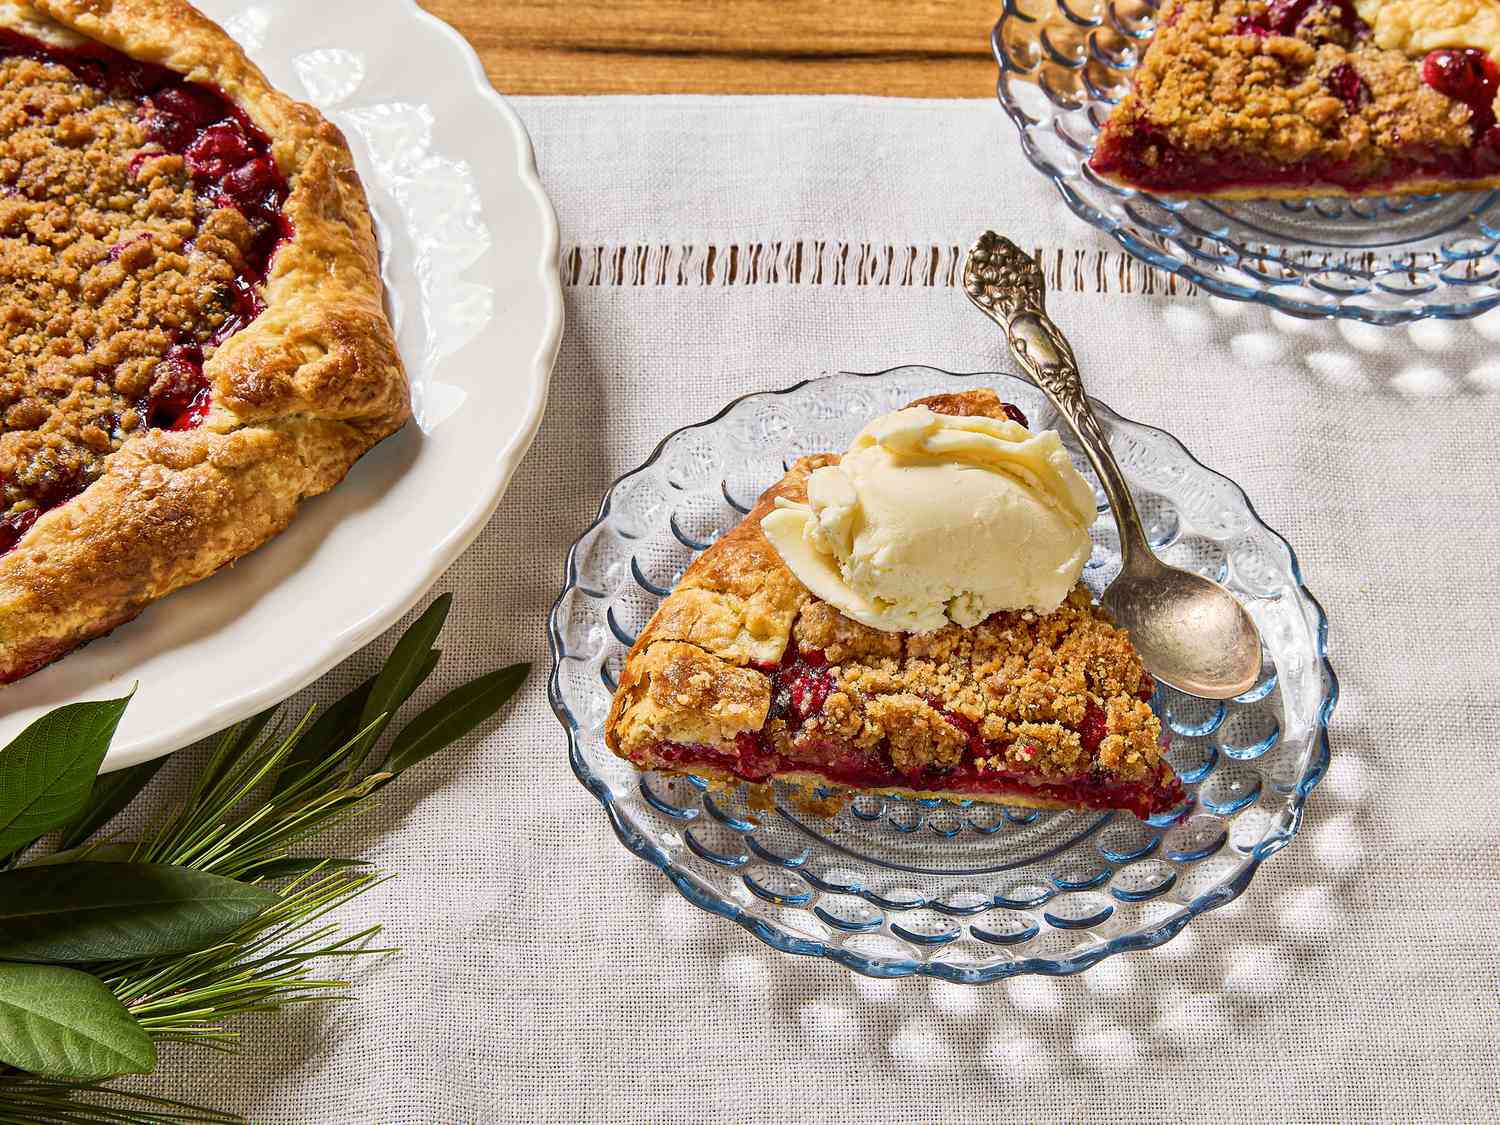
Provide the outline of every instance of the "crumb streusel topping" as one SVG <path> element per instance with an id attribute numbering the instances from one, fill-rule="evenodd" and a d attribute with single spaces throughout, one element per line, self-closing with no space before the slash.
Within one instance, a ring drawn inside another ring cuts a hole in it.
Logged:
<path id="1" fill-rule="evenodd" d="M 884 757 L 902 774 L 956 767 L 979 739 L 987 749 L 974 760 L 979 771 L 1020 771 L 1065 780 L 1097 766 L 1127 781 L 1156 776 L 1161 758 L 1159 722 L 1139 695 L 1150 682 L 1128 639 L 1078 588 L 1054 613 L 1003 612 L 967 630 L 954 624 L 926 634 L 893 634 L 870 629 L 816 599 L 802 609 L 793 634 L 800 653 L 820 653 L 831 681 L 823 704 L 798 723 L 796 689 L 784 706 L 790 715 L 776 716 L 774 706 L 765 733 L 772 748 L 793 760 L 818 761 L 828 740 Z M 1082 737 L 1094 725 L 1088 746 Z"/>
<path id="2" fill-rule="evenodd" d="M 153 403 L 170 397 L 197 362 L 234 309 L 255 235 L 247 218 L 233 207 L 218 207 L 197 192 L 183 156 L 147 149 L 138 99 L 116 96 L 81 82 L 63 65 L 11 56 L 0 62 L 0 515 L 51 506 L 82 490 L 101 474 L 104 459 L 139 428 L 165 423 L 153 415 Z M 178 360 L 186 348 L 195 353 L 190 361 Z"/>
<path id="3" fill-rule="evenodd" d="M 1261 30 L 1272 17 L 1262 0 L 1183 0 L 1164 31 L 1173 44 L 1173 56 L 1149 51 L 1135 90 L 1146 122 L 1164 132 L 1174 144 L 1188 151 L 1212 151 L 1227 143 L 1259 149 L 1277 161 L 1292 163 L 1316 157 L 1334 163 L 1352 160 L 1378 161 L 1400 146 L 1467 147 L 1470 141 L 1469 108 L 1423 84 L 1419 68 L 1402 52 L 1383 49 L 1350 27 L 1339 4 L 1319 4 L 1286 32 Z"/>

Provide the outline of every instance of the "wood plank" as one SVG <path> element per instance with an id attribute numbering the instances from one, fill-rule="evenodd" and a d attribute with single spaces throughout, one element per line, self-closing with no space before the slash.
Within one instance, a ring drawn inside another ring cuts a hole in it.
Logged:
<path id="1" fill-rule="evenodd" d="M 685 93 L 848 93 L 938 97 L 992 97 L 996 71 L 987 40 L 999 7 L 996 0 L 746 0 L 622 0 L 607 6 L 581 5 L 569 0 L 421 0 L 425 7 L 455 26 L 476 48 L 492 81 L 502 92 L 518 94 Z"/>

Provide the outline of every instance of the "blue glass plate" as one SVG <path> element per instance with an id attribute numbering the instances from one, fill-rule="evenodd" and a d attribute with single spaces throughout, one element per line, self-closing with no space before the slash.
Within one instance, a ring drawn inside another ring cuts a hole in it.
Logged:
<path id="1" fill-rule="evenodd" d="M 1377 198 L 1282 201 L 1172 201 L 1105 183 L 1086 166 L 1101 124 L 1129 88 L 1131 74 L 1154 31 L 1158 0 L 1007 0 L 991 39 L 999 67 L 998 98 L 1019 131 L 1022 150 L 1033 165 L 1054 183 L 1073 212 L 1152 266 L 1180 275 L 1216 295 L 1257 302 L 1300 317 L 1343 317 L 1387 326 L 1428 318 L 1467 318 L 1500 305 L 1500 191 Z"/>
<path id="2" fill-rule="evenodd" d="M 1248 606 L 1265 638 L 1264 677 L 1249 693 L 1228 703 L 1202 701 L 1162 687 L 1151 703 L 1172 733 L 1170 758 L 1192 795 L 1183 818 L 1010 809 L 990 805 L 860 797 L 832 818 L 808 814 L 787 798 L 770 814 L 751 811 L 742 794 L 712 793 L 698 780 L 639 773 L 606 750 L 601 732 L 625 653 L 652 613 L 698 553 L 739 520 L 792 459 L 805 453 L 843 449 L 868 419 L 923 395 L 991 384 L 1039 427 L 1057 428 L 1056 417 L 1030 382 L 1008 374 L 954 375 L 928 368 L 908 367 L 872 375 L 843 374 L 737 400 L 713 419 L 669 435 L 643 466 L 618 480 L 566 560 L 564 588 L 550 615 L 551 703 L 568 736 L 571 765 L 627 848 L 661 869 L 688 901 L 739 924 L 777 950 L 828 958 L 872 977 L 923 975 L 979 984 L 1028 973 L 1075 973 L 1116 952 L 1161 945 L 1196 916 L 1239 896 L 1263 861 L 1295 837 L 1306 798 L 1328 766 L 1327 725 L 1338 689 L 1325 655 L 1326 618 L 1303 584 L 1289 545 L 1262 523 L 1237 485 L 1199 464 L 1175 438 L 1095 405 L 1162 557 L 1224 581 Z M 1119 572 L 1118 545 L 1101 493 L 1094 552 L 1084 578 L 1097 593 Z"/>

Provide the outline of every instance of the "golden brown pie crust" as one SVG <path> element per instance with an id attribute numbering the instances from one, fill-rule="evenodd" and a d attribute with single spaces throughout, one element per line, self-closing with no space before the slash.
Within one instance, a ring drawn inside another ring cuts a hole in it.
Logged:
<path id="1" fill-rule="evenodd" d="M 1092 766 L 1124 781 L 1152 783 L 1172 778 L 1162 753 L 1160 723 L 1140 695 L 1151 682 L 1127 637 L 1080 587 L 1055 614 L 1001 613 L 969 630 L 952 625 L 925 635 L 882 633 L 850 619 L 809 593 L 781 560 L 759 527 L 779 497 L 802 500 L 811 471 L 838 458 L 825 454 L 801 458 L 748 515 L 696 560 L 635 641 L 627 656 L 604 731 L 611 751 L 641 768 L 681 773 L 656 754 L 662 743 L 706 747 L 734 756 L 741 735 L 767 738 L 785 764 L 775 778 L 818 785 L 819 746 L 829 739 L 883 759 L 908 776 L 957 765 L 969 740 L 948 715 L 967 722 L 997 751 L 977 768 L 1029 773 L 1061 782 Z M 773 671 L 794 642 L 798 651 L 821 652 L 833 686 L 821 707 L 795 730 L 773 714 Z M 995 392 L 985 389 L 918 400 L 939 413 L 1005 416 Z M 968 799 L 1038 807 L 1069 807 L 1069 803 L 1037 796 L 882 787 L 873 792 Z M 1092 759 L 1075 729 L 1091 708 L 1107 723 L 1107 731 Z M 693 764 L 692 773 L 732 784 L 738 781 L 728 770 Z"/>
<path id="2" fill-rule="evenodd" d="M 384 309 L 376 246 L 368 206 L 345 139 L 319 112 L 276 91 L 225 32 L 182 0 L 10 0 L 0 6 L 0 23 L 37 34 L 25 21 L 69 29 L 139 60 L 163 65 L 195 83 L 216 87 L 270 138 L 272 155 L 290 190 L 282 211 L 292 230 L 274 253 L 262 293 L 264 312 L 220 345 L 203 367 L 211 388 L 211 408 L 200 427 L 179 432 L 140 428 L 104 459 L 101 474 L 82 493 L 44 513 L 0 563 L 0 682 L 11 682 L 136 616 L 149 602 L 215 573 L 284 530 L 301 501 L 333 487 L 364 452 L 401 427 L 410 415 L 409 388 Z"/>

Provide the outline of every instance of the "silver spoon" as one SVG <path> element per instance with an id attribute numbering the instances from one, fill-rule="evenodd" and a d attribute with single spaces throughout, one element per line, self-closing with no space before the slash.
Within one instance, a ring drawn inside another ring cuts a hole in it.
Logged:
<path id="1" fill-rule="evenodd" d="M 1249 690 L 1260 678 L 1262 658 L 1259 632 L 1244 606 L 1224 587 L 1205 577 L 1162 563 L 1150 550 L 1134 500 L 1105 435 L 1086 398 L 1074 354 L 1066 339 L 1044 310 L 1045 280 L 1038 263 L 1010 241 L 986 231 L 968 254 L 964 276 L 965 291 L 972 302 L 1006 331 L 1011 353 L 1077 435 L 1100 480 L 1118 526 L 1122 557 L 1122 572 L 1101 596 L 1101 603 L 1129 633 L 1149 672 L 1158 680 L 1192 695 L 1216 699 L 1232 698 Z"/>

